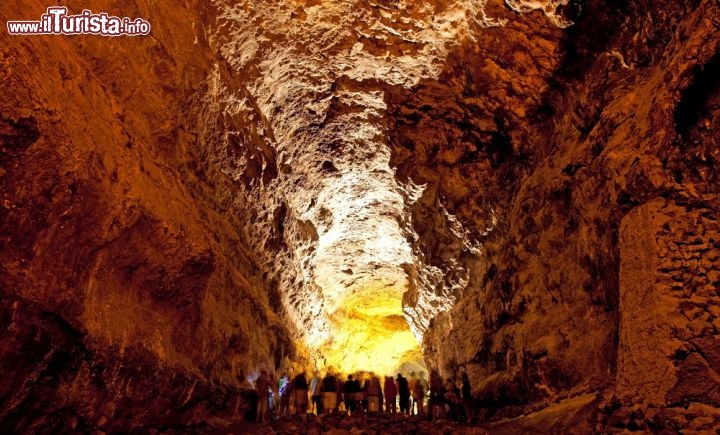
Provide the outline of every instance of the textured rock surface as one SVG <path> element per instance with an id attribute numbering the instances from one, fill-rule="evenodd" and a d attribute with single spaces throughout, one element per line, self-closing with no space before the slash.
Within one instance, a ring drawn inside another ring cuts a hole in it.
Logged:
<path id="1" fill-rule="evenodd" d="M 0 388 L 2 426 L 12 430 L 95 429 L 184 427 L 240 414 L 248 407 L 242 388 L 261 366 L 286 369 L 309 364 L 394 371 L 401 363 L 424 364 L 448 374 L 465 365 L 486 418 L 533 414 L 492 427 L 496 430 L 554 431 L 563 416 L 607 430 L 709 429 L 717 426 L 720 389 L 718 338 L 718 194 L 720 114 L 719 5 L 711 0 L 603 2 L 597 1 L 240 1 L 190 2 L 180 6 L 140 0 L 94 3 L 93 10 L 146 19 L 154 26 L 150 37 L 133 38 L 0 36 L 0 328 L 0 375 L 14 380 Z M 39 18 L 48 4 L 8 0 L 0 11 L 3 20 Z M 71 12 L 84 5 L 69 1 Z"/>
<path id="2" fill-rule="evenodd" d="M 640 2 L 614 8 L 589 1 L 562 43 L 563 61 L 550 82 L 548 92 L 524 111 L 530 114 L 521 127 L 510 129 L 505 166 L 513 177 L 506 183 L 490 183 L 491 193 L 505 185 L 494 232 L 484 247 L 485 257 L 475 270 L 477 281 L 448 314 L 437 318 L 425 337 L 426 354 L 446 371 L 465 363 L 478 382 L 476 391 L 489 403 L 509 405 L 502 412 L 512 414 L 515 405 L 539 404 L 582 391 L 611 386 L 627 418 L 601 420 L 615 428 L 693 427 L 690 417 L 667 426 L 641 414 L 644 409 L 692 403 L 716 406 L 717 373 L 713 353 L 718 334 L 712 312 L 718 287 L 716 275 L 717 161 L 717 5 L 705 2 L 672 2 L 651 18 L 640 17 Z M 447 209 L 465 225 L 471 221 L 458 211 L 472 203 L 462 196 L 450 199 L 461 205 Z M 481 217 L 481 210 L 467 214 Z"/>
<path id="3" fill-rule="evenodd" d="M 485 32 L 516 17 L 498 4 L 443 3 L 367 2 L 265 2 L 221 7 L 217 45 L 233 71 L 240 73 L 243 88 L 232 100 L 232 107 L 247 117 L 257 109 L 272 133 L 270 143 L 277 157 L 277 177 L 255 191 L 260 219 L 255 227 L 259 247 L 266 251 L 272 278 L 276 280 L 284 305 L 298 330 L 298 339 L 308 344 L 318 365 L 337 365 L 346 370 L 368 368 L 393 372 L 402 362 L 421 363 L 417 345 L 433 315 L 450 308 L 468 280 L 467 265 L 455 258 L 459 252 L 479 254 L 478 243 L 467 236 L 464 228 L 436 202 L 418 213 L 429 212 L 437 222 L 415 222 L 415 203 L 437 201 L 437 191 L 425 192 L 426 180 L 397 176 L 390 163 L 397 118 L 411 116 L 410 112 L 394 116 L 399 101 L 417 93 L 424 80 L 437 80 L 447 66 L 447 54 L 479 35 L 489 42 L 500 34 Z M 425 249 L 419 248 L 442 236 L 442 244 Z M 423 241 L 426 224 L 434 234 Z M 558 31 L 548 30 L 558 42 Z M 223 96 L 230 85 L 221 84 Z M 552 52 L 551 43 L 541 49 Z M 437 265 L 435 255 L 444 257 Z M 266 225 L 277 221 L 277 228 Z"/>
<path id="4" fill-rule="evenodd" d="M 13 381 L 2 385 L 2 427 L 22 432 L 31 428 L 45 432 L 57 427 L 100 428 L 173 425 L 205 419 L 214 412 L 242 412 L 242 373 L 250 377 L 262 365 L 273 368 L 294 350 L 285 323 L 269 303 L 267 282 L 262 278 L 257 256 L 250 249 L 241 189 L 214 166 L 199 140 L 212 128 L 199 122 L 206 90 L 203 85 L 216 62 L 201 30 L 206 6 L 196 4 L 183 8 L 152 2 L 97 2 L 92 7 L 115 15 L 148 18 L 159 25 L 150 38 L 59 37 L 11 37 L 3 30 L 0 35 L 0 196 L 0 290 L 2 298 L 2 377 Z M 0 8 L 1 20 L 37 18 L 45 11 L 46 3 L 9 1 Z M 81 10 L 82 5 L 69 2 L 70 10 Z"/>

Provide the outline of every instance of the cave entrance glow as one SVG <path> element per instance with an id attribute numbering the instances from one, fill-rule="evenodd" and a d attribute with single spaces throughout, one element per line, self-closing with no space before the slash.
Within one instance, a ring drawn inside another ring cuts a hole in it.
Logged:
<path id="1" fill-rule="evenodd" d="M 359 371 L 373 371 L 380 375 L 393 375 L 404 367 L 423 367 L 422 354 L 416 337 L 411 331 L 403 315 L 401 298 L 402 293 L 390 288 L 382 287 L 355 293 L 343 301 L 343 308 L 336 311 L 332 317 L 334 332 L 319 349 L 327 367 L 331 367 L 343 373 L 353 373 Z"/>
<path id="2" fill-rule="evenodd" d="M 306 337 L 308 347 L 314 352 L 316 365 L 320 368 L 331 367 L 344 373 L 371 371 L 385 375 L 395 374 L 401 366 L 422 366 L 422 356 L 417 336 L 411 330 L 403 314 L 402 297 L 409 287 L 408 270 L 413 268 L 415 260 L 409 240 L 413 238 L 404 215 L 405 199 L 389 165 L 389 156 L 386 149 L 379 147 L 374 156 L 373 172 L 366 168 L 353 168 L 333 178 L 327 178 L 317 200 L 306 214 L 308 220 L 318 223 L 316 248 L 309 251 L 303 263 L 311 287 L 318 289 L 317 311 L 322 318 L 321 327 L 312 329 Z"/>

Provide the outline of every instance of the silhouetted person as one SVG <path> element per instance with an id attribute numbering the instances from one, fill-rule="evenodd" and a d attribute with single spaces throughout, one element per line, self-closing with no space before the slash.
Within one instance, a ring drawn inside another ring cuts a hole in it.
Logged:
<path id="1" fill-rule="evenodd" d="M 366 413 L 369 409 L 369 403 L 368 401 L 369 397 L 367 391 L 368 390 L 370 381 L 369 378 L 365 378 L 363 383 L 362 386 L 362 393 L 363 397 L 362 401 L 361 408 Z"/>
<path id="2" fill-rule="evenodd" d="M 344 383 L 343 390 L 343 395 L 346 409 L 350 413 L 354 413 L 358 408 L 362 399 L 362 392 L 360 384 L 357 380 L 354 379 L 353 375 L 348 375 L 348 380 Z"/>
<path id="3" fill-rule="evenodd" d="M 409 412 L 410 398 L 410 393 L 409 384 L 406 378 L 404 378 L 399 372 L 396 380 L 399 399 L 400 412 L 406 414 Z"/>
<path id="4" fill-rule="evenodd" d="M 326 376 L 323 378 L 321 387 L 322 403 L 323 412 L 328 413 L 333 411 L 337 413 L 337 408 L 338 404 L 337 400 L 338 394 L 338 380 L 332 373 L 328 372 Z"/>
<path id="5" fill-rule="evenodd" d="M 337 377 L 335 382 L 336 388 L 336 403 L 335 412 L 339 412 L 341 405 L 343 405 L 343 384 L 341 380 L 341 377 Z"/>
<path id="6" fill-rule="evenodd" d="M 410 371 L 409 380 L 408 378 L 409 389 L 411 394 L 410 403 L 410 415 L 414 415 L 415 404 L 414 395 L 413 393 L 415 388 L 415 384 L 417 383 L 417 378 L 415 372 L 416 371 Z"/>
<path id="7" fill-rule="evenodd" d="M 445 388 L 441 378 L 436 371 L 432 371 L 430 375 L 430 399 L 429 397 L 430 414 L 433 422 L 445 416 L 445 399 L 444 397 L 445 393 Z"/>
<path id="8" fill-rule="evenodd" d="M 321 392 L 322 381 L 320 377 L 319 373 L 316 369 L 310 383 L 310 390 L 312 403 L 314 411 L 318 415 L 322 413 L 322 409 Z"/>
<path id="9" fill-rule="evenodd" d="M 415 381 L 413 386 L 411 392 L 413 399 L 414 404 L 417 409 L 417 415 L 422 418 L 425 414 L 424 407 L 425 381 L 422 376 L 422 371 L 420 374 L 420 378 Z"/>
<path id="10" fill-rule="evenodd" d="M 293 379 L 291 383 L 292 393 L 295 406 L 296 414 L 304 416 L 307 412 L 308 400 L 308 384 L 305 376 L 305 372 L 302 372 Z"/>
<path id="11" fill-rule="evenodd" d="M 280 417 L 285 417 L 288 413 L 290 397 L 290 382 L 287 373 L 283 373 L 279 381 L 278 386 L 278 390 L 280 397 L 280 407 L 279 411 Z"/>
<path id="12" fill-rule="evenodd" d="M 394 415 L 397 413 L 397 407 L 396 403 L 397 397 L 397 387 L 391 376 L 386 376 L 384 382 L 384 387 L 383 392 L 385 400 L 385 412 L 390 413 Z"/>
<path id="13" fill-rule="evenodd" d="M 269 399 L 270 395 L 271 381 L 266 370 L 261 370 L 260 376 L 255 380 L 255 388 L 257 393 L 258 399 L 256 417 L 256 422 L 264 422 L 267 416 Z"/>
<path id="14" fill-rule="evenodd" d="M 444 396 L 446 405 L 449 412 L 448 418 L 457 421 L 459 420 L 460 402 L 460 390 L 454 382 L 452 378 L 447 378 L 445 386 L 445 392 Z"/>
<path id="15" fill-rule="evenodd" d="M 368 412 L 379 412 L 381 403 L 381 396 L 382 392 L 380 382 L 378 377 L 371 371 L 369 379 L 366 382 L 365 392 L 368 403 Z"/>

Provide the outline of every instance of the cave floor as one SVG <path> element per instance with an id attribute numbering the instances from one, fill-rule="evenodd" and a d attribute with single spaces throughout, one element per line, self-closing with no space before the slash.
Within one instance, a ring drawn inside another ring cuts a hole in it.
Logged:
<path id="1" fill-rule="evenodd" d="M 488 434 L 488 431 L 476 425 L 463 424 L 441 419 L 435 423 L 414 417 L 397 415 L 395 419 L 389 414 L 379 414 L 371 415 L 358 414 L 351 416 L 341 413 L 325 415 L 320 418 L 313 415 L 308 415 L 308 420 L 304 422 L 297 416 L 285 419 L 276 420 L 266 424 L 254 423 L 243 421 L 233 423 L 226 428 L 214 430 L 207 432 L 213 434 L 255 434 L 260 435 L 281 434 L 285 435 L 296 434 L 332 434 L 336 435 L 351 434 L 408 434 L 412 433 L 433 434 L 474 434 L 481 435 Z"/>
<path id="2" fill-rule="evenodd" d="M 587 421 L 587 417 L 597 398 L 596 394 L 587 394 L 561 401 L 539 411 L 515 418 L 475 424 L 467 424 L 446 420 L 431 421 L 398 414 L 395 418 L 389 414 L 367 414 L 360 413 L 350 416 L 343 413 L 326 415 L 319 417 L 309 413 L 305 422 L 297 416 L 293 416 L 261 424 L 242 420 L 236 421 L 218 422 L 214 428 L 199 432 L 205 434 L 252 434 L 263 435 L 280 434 L 284 435 L 297 434 L 331 434 L 335 435 L 366 434 L 447 434 L 506 435 L 522 433 L 587 433 L 592 431 Z"/>

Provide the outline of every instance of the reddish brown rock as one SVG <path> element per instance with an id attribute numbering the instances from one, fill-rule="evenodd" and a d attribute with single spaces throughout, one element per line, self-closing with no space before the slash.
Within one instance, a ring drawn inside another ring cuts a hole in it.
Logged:
<path id="1" fill-rule="evenodd" d="M 126 431 L 230 425 L 251 407 L 248 388 L 260 369 L 285 370 L 336 365 L 348 370 L 374 364 L 384 372 L 426 366 L 450 377 L 466 367 L 481 416 L 498 432 L 550 432 L 711 430 L 716 424 L 719 402 L 720 234 L 719 214 L 720 44 L 717 3 L 709 0 L 604 2 L 586 1 L 313 2 L 191 2 L 181 5 L 139 0 L 95 3 L 93 11 L 144 18 L 154 26 L 148 37 L 50 36 L 0 36 L 0 376 L 11 381 L 0 387 L 1 425 L 12 431 Z M 39 18 L 48 4 L 7 0 L 0 12 L 3 21 Z M 383 420 L 377 430 L 454 431 L 458 427 L 394 426 Z M 339 425 L 266 427 L 259 430 L 350 430 Z M 83 5 L 69 1 L 67 7 L 78 13 Z"/>
<path id="2" fill-rule="evenodd" d="M 203 423 L 211 414 L 242 415 L 249 402 L 240 392 L 261 365 L 273 369 L 295 351 L 281 314 L 269 304 L 269 284 L 262 278 L 244 228 L 243 196 L 234 181 L 218 172 L 198 145 L 198 137 L 205 134 L 196 121 L 203 108 L 193 103 L 206 94 L 202 86 L 215 60 L 200 23 L 211 18 L 203 4 L 176 7 L 171 4 L 98 2 L 92 11 L 144 18 L 154 24 L 152 37 L 46 36 L 12 36 L 0 31 L 0 83 L 0 293 L 2 301 L 2 378 L 14 380 L 2 389 L 3 427 L 18 432 L 68 427 L 80 430 L 123 430 Z M 0 15 L 5 20 L 39 18 L 48 5 L 41 2 L 5 2 Z"/>

